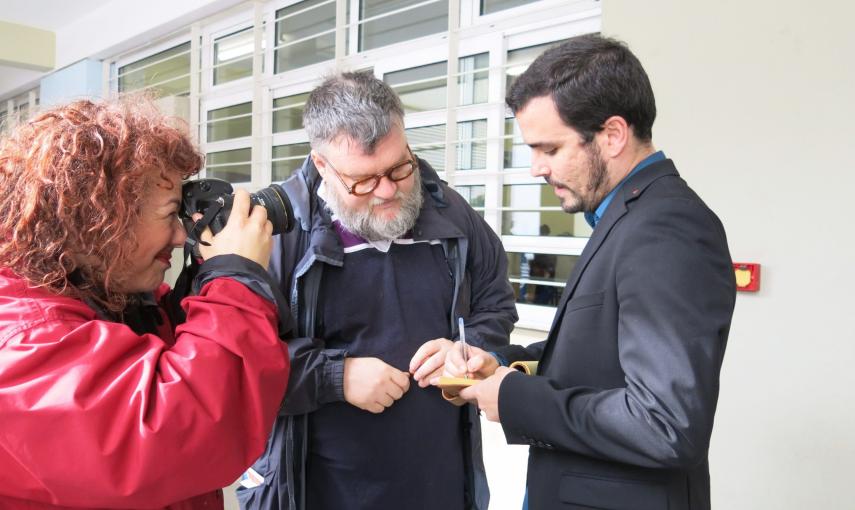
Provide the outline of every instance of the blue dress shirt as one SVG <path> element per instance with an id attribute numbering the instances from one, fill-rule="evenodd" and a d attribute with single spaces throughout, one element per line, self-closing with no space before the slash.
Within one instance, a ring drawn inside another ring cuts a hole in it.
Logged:
<path id="1" fill-rule="evenodd" d="M 663 151 L 657 151 L 647 157 L 636 165 L 633 169 L 601 202 L 594 212 L 585 212 L 584 216 L 588 224 L 594 229 L 604 214 L 608 206 L 614 197 L 628 179 L 644 168 L 656 162 L 666 159 Z"/>

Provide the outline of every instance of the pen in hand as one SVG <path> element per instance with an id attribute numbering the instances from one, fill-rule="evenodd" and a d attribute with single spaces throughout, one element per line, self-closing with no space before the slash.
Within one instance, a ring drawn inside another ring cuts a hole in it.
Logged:
<path id="1" fill-rule="evenodd" d="M 463 318 L 459 316 L 458 320 L 459 334 L 461 343 L 462 355 L 465 366 L 465 371 L 464 376 L 467 380 L 469 378 L 468 371 L 468 351 L 466 342 L 464 325 Z"/>

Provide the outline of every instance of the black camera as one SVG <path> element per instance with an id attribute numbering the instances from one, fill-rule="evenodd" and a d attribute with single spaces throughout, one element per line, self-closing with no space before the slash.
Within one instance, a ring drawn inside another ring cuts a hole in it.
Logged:
<path id="1" fill-rule="evenodd" d="M 234 198 L 232 185 L 226 181 L 213 178 L 186 181 L 182 186 L 182 199 L 179 215 L 187 231 L 187 240 L 184 247 L 183 267 L 176 281 L 173 291 L 168 299 L 167 312 L 173 325 L 181 324 L 187 318 L 180 302 L 184 297 L 199 292 L 193 286 L 201 263 L 198 244 L 209 245 L 198 237 L 209 226 L 213 234 L 223 231 L 232 209 Z M 250 208 L 260 205 L 266 209 L 268 220 L 272 222 L 274 235 L 291 231 L 294 226 L 293 208 L 287 195 L 281 187 L 275 184 L 250 194 Z M 280 332 L 284 333 L 287 329 L 288 308 L 283 304 L 287 302 L 276 285 L 272 283 L 269 287 L 278 306 L 280 317 Z M 202 218 L 194 222 L 192 216 L 197 213 L 202 214 Z"/>
<path id="2" fill-rule="evenodd" d="M 191 238 L 195 238 L 204 228 L 209 226 L 213 234 L 220 232 L 225 226 L 231 211 L 234 197 L 232 184 L 220 179 L 208 178 L 184 182 L 182 189 L 182 201 L 180 215 Z M 258 205 L 266 207 L 267 215 L 273 226 L 273 234 L 280 234 L 291 231 L 294 226 L 293 209 L 287 195 L 280 186 L 273 184 L 250 195 L 251 207 Z M 192 220 L 193 213 L 200 213 L 204 216 L 197 223 Z"/>

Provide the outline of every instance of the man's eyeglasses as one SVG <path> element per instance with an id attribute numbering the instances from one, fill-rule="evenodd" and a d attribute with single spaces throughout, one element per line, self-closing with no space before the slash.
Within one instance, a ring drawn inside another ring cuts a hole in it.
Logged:
<path id="1" fill-rule="evenodd" d="M 320 156 L 338 178 L 349 194 L 356 196 L 363 196 L 372 192 L 379 184 L 382 178 L 386 177 L 395 182 L 401 181 L 412 175 L 418 165 L 417 161 L 408 145 L 407 150 L 409 155 L 409 159 L 397 164 L 383 172 L 357 181 L 349 185 L 344 181 L 341 175 L 323 155 Z"/>

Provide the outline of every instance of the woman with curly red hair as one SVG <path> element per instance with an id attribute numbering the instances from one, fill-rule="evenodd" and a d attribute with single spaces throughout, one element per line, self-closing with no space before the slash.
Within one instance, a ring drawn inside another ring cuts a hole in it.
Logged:
<path id="1" fill-rule="evenodd" d="M 284 393 L 289 370 L 287 347 L 279 340 L 277 308 L 265 293 L 272 227 L 263 207 L 250 208 L 248 193 L 238 190 L 227 226 L 214 237 L 207 230 L 200 251 L 204 260 L 193 285 L 199 292 L 182 300 L 184 324 L 173 324 L 166 308 L 169 287 L 162 282 L 173 249 L 182 245 L 187 237 L 178 218 L 182 180 L 198 172 L 203 160 L 187 136 L 143 98 L 127 98 L 101 102 L 79 101 L 47 111 L 13 130 L 0 144 L 0 421 L 0 508 L 223 508 L 221 487 L 229 484 L 260 455 Z"/>

